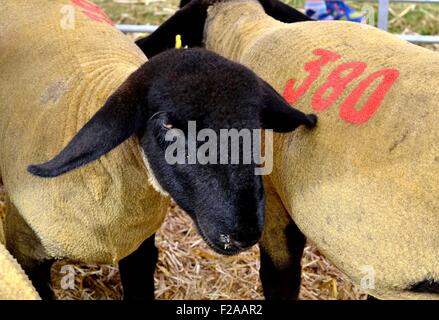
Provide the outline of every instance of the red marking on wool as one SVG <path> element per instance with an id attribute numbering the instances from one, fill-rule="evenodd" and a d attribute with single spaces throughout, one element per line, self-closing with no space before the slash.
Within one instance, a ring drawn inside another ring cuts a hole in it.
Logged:
<path id="1" fill-rule="evenodd" d="M 356 125 L 362 124 L 368 121 L 376 112 L 381 105 L 386 95 L 398 78 L 400 73 L 397 69 L 382 69 L 371 74 L 365 79 L 361 81 L 345 100 L 340 107 L 340 118 L 349 123 Z M 361 76 L 365 71 L 367 67 L 367 63 L 360 61 L 354 61 L 341 64 L 332 71 L 327 78 L 327 81 L 317 89 L 311 100 L 313 110 L 317 112 L 321 112 L 331 107 L 334 103 L 343 93 L 346 89 L 349 83 Z M 312 54 L 319 56 L 319 59 L 308 62 L 304 64 L 304 70 L 308 72 L 308 76 L 299 87 L 295 90 L 296 79 L 289 79 L 284 88 L 283 96 L 287 102 L 291 104 L 300 99 L 320 76 L 323 67 L 339 60 L 342 56 L 335 52 L 324 49 L 315 49 Z M 372 85 L 380 77 L 384 78 L 374 91 L 359 111 L 355 107 L 358 101 L 366 89 Z M 346 75 L 341 75 L 350 69 L 350 72 Z M 324 95 L 330 92 L 326 98 Z"/>
<path id="2" fill-rule="evenodd" d="M 357 125 L 367 122 L 375 113 L 380 106 L 385 96 L 399 76 L 400 72 L 395 69 L 384 69 L 373 73 L 368 77 L 359 83 L 359 84 L 343 103 L 340 108 L 340 117 L 347 122 Z M 383 78 L 381 82 L 371 95 L 360 111 L 354 108 L 363 93 L 375 80 L 382 77 Z"/>
<path id="3" fill-rule="evenodd" d="M 296 83 L 296 79 L 292 79 L 288 81 L 284 91 L 283 95 L 287 102 L 291 104 L 295 102 L 303 96 L 303 95 L 318 78 L 320 75 L 323 67 L 329 63 L 337 60 L 341 58 L 339 54 L 323 49 L 318 49 L 313 51 L 314 55 L 320 56 L 320 58 L 307 63 L 304 66 L 304 68 L 309 74 L 302 84 L 294 91 L 294 87 Z"/>
<path id="4" fill-rule="evenodd" d="M 101 7 L 87 0 L 71 0 L 71 3 L 76 6 L 81 8 L 83 13 L 92 20 L 99 22 L 106 23 L 114 27 L 114 23 L 102 9 Z"/>
<path id="5" fill-rule="evenodd" d="M 314 95 L 312 99 L 312 104 L 313 110 L 318 112 L 323 111 L 330 107 L 340 96 L 346 88 L 349 83 L 358 77 L 363 73 L 367 66 L 367 64 L 363 62 L 350 62 L 342 64 L 338 67 L 328 76 L 327 80 L 317 91 Z M 323 98 L 325 94 L 331 87 L 333 90 L 327 98 Z M 341 76 L 346 70 L 350 70 L 349 74 L 348 74 L 343 77 Z"/>

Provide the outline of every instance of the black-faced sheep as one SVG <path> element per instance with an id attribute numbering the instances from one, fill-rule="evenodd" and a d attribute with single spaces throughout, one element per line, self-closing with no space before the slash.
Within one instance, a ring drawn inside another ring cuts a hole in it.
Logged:
<path id="1" fill-rule="evenodd" d="M 408 43 L 368 25 L 345 22 L 309 22 L 286 24 L 269 17 L 257 1 L 209 1 L 206 21 L 184 21 L 191 10 L 206 10 L 205 1 L 195 0 L 183 8 L 150 38 L 137 42 L 142 46 L 161 37 L 167 39 L 185 29 L 185 23 L 205 26 L 202 39 L 191 40 L 250 68 L 267 81 L 291 103 L 303 110 L 319 111 L 319 128 L 310 134 L 300 130 L 288 135 L 274 135 L 274 169 L 265 186 L 267 198 L 266 218 L 262 248 L 261 276 L 267 298 L 297 298 L 300 281 L 300 260 L 305 241 L 303 233 L 338 267 L 367 292 L 379 298 L 439 298 L 439 226 L 438 211 L 439 139 L 437 101 L 439 54 Z"/>
<path id="2" fill-rule="evenodd" d="M 85 262 L 104 263 L 119 262 L 125 298 L 151 298 L 153 294 L 153 275 L 157 254 L 154 244 L 154 234 L 163 221 L 170 195 L 193 219 L 203 237 L 213 249 L 223 254 L 234 254 L 256 243 L 261 236 L 264 212 L 264 195 L 261 177 L 253 175 L 256 164 L 205 165 L 169 164 L 165 161 L 166 133 L 173 128 L 185 129 L 189 120 L 196 120 L 198 128 L 226 129 L 231 128 L 269 128 L 289 132 L 300 125 L 315 126 L 316 118 L 293 109 L 268 85 L 247 68 L 205 50 L 172 50 L 157 56 L 149 62 L 136 46 L 112 26 L 96 5 L 87 2 L 71 0 L 37 1 L 1 1 L 0 28 L 2 42 L 0 56 L 0 173 L 10 199 L 6 219 L 6 246 L 24 268 L 43 298 L 51 297 L 50 267 L 54 259 L 68 258 Z M 76 16 L 72 21 L 63 21 L 63 14 L 73 8 Z"/>

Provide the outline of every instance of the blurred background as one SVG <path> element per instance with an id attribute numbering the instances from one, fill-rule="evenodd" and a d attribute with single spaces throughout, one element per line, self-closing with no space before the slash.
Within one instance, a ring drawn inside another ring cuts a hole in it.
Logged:
<path id="1" fill-rule="evenodd" d="M 257 247 L 239 255 L 231 257 L 219 256 L 209 249 L 202 241 L 188 217 L 174 204 L 169 209 L 168 216 L 157 237 L 157 244 L 160 254 L 155 279 L 156 299 L 263 299 L 262 290 L 259 278 L 259 252 Z M 121 299 L 122 291 L 117 265 L 80 265 L 67 261 L 57 262 L 52 271 L 52 283 L 59 299 Z M 302 262 L 303 272 L 300 299 L 364 299 L 368 296 L 354 285 L 309 243 L 306 248 Z M 147 24 L 158 25 L 167 19 L 177 10 L 179 0 L 91 0 L 100 5 L 116 24 Z M 433 35 L 439 34 L 439 4 L 391 4 L 389 11 L 389 31 L 393 33 Z M 63 276 L 74 273 L 74 288 L 66 288 L 63 284 Z M 285 2 L 300 10 L 304 8 L 304 0 L 286 0 Z M 365 3 L 360 2 L 347 1 L 348 5 L 359 11 Z M 0 185 L 0 213 L 4 208 L 4 193 Z M 433 50 L 438 50 L 439 44 L 424 45 Z M 132 38 L 142 37 L 147 34 L 128 34 Z M 377 12 L 377 3 L 369 3 Z"/>
<path id="2" fill-rule="evenodd" d="M 178 6 L 179 0 L 90 0 L 93 2 L 100 5 L 117 24 L 147 24 L 158 25 L 164 21 L 174 13 Z M 389 7 L 388 32 L 402 34 L 439 35 L 439 3 L 435 4 L 421 3 L 391 3 Z M 375 24 L 378 20 L 378 0 L 359 1 L 346 0 L 346 4 L 360 12 L 365 5 L 370 6 L 375 10 L 374 18 Z M 281 0 L 297 9 L 304 11 L 304 0 Z M 439 45 L 422 45 L 434 49 L 438 49 Z"/>

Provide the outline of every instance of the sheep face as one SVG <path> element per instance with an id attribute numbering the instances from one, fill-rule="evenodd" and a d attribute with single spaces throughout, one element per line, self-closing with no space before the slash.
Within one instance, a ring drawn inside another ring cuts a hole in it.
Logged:
<path id="1" fill-rule="evenodd" d="M 29 167 L 29 171 L 37 176 L 51 177 L 59 175 L 95 160 L 115 147 L 131 136 L 137 136 L 150 176 L 167 193 L 191 216 L 206 242 L 216 251 L 223 254 L 234 254 L 255 244 L 261 236 L 264 217 L 264 194 L 261 177 L 254 174 L 257 164 L 253 156 L 247 164 L 244 160 L 245 153 L 237 163 L 232 161 L 233 151 L 227 147 L 226 157 L 221 159 L 221 140 L 211 152 L 218 151 L 218 161 L 204 162 L 184 156 L 182 162 L 172 163 L 169 159 L 169 149 L 175 137 L 184 136 L 182 146 L 190 153 L 190 144 L 199 145 L 200 141 L 190 138 L 188 124 L 194 123 L 197 130 L 207 129 L 221 137 L 221 130 L 252 130 L 264 128 L 282 132 L 291 131 L 300 125 L 315 126 L 316 119 L 290 107 L 270 86 L 248 69 L 205 50 L 197 49 L 171 50 L 157 56 L 133 73 L 96 114 L 78 133 L 59 155 L 45 164 Z M 168 140 L 170 132 L 174 137 Z"/>

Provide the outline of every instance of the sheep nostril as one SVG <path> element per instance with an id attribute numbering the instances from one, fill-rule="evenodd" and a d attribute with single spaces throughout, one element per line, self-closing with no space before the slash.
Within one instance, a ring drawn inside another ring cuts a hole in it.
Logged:
<path id="1" fill-rule="evenodd" d="M 223 234 L 220 235 L 220 240 L 224 247 L 224 250 L 228 250 L 245 249 L 249 248 L 258 242 L 258 240 L 239 241 L 234 239 L 229 235 Z"/>
<path id="2" fill-rule="evenodd" d="M 224 250 L 238 250 L 236 249 L 243 250 L 249 248 L 256 244 L 258 241 L 258 239 L 252 240 L 240 241 L 236 240 L 229 235 L 223 234 L 220 235 L 220 240 L 224 247 Z"/>
<path id="3" fill-rule="evenodd" d="M 220 241 L 223 245 L 224 246 L 224 250 L 228 250 L 232 248 L 233 247 L 231 239 L 229 235 L 225 234 L 221 234 L 220 237 Z"/>

